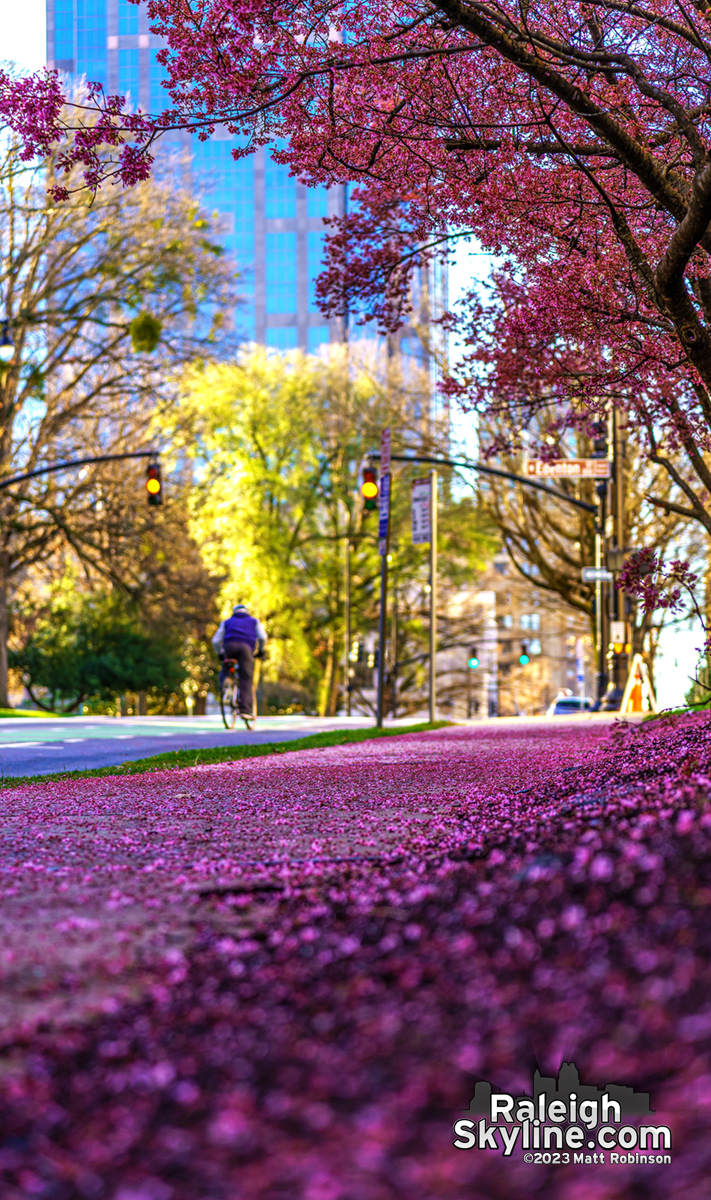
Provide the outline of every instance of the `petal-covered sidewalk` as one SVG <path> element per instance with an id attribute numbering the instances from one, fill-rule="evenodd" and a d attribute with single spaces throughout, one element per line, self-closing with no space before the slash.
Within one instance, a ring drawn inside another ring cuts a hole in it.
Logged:
<path id="1" fill-rule="evenodd" d="M 579 724 L 449 730 L 177 772 L 41 784 L 0 793 L 0 917 L 1 923 L 0 1196 L 145 1200 L 421 1200 L 526 1197 L 704 1197 L 708 1196 L 711 1014 L 711 724 L 705 716 L 637 728 Z M 534 1066 L 554 1075 L 563 1059 L 575 1060 L 584 1080 L 623 1083 L 651 1092 L 656 1122 L 673 1126 L 672 1166 L 534 1166 L 487 1151 L 455 1151 L 451 1124 L 467 1107 L 477 1077 L 514 1092 L 528 1089 Z"/>

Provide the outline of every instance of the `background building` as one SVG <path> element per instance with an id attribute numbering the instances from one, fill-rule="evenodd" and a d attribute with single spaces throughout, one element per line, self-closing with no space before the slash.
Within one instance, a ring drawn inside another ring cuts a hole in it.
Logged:
<path id="1" fill-rule="evenodd" d="M 221 240 L 242 271 L 241 287 L 246 303 L 235 314 L 235 328 L 244 338 L 283 350 L 297 348 L 315 353 L 323 343 L 342 339 L 340 322 L 324 320 L 315 303 L 314 281 L 320 270 L 325 229 L 322 218 L 343 213 L 344 189 L 307 188 L 300 184 L 263 149 L 237 162 L 230 156 L 236 140 L 219 132 L 205 144 L 187 134 L 166 138 L 167 148 L 182 156 L 192 176 L 192 184 L 208 206 L 220 213 Z M 149 32 L 147 10 L 122 0 L 47 0 L 47 65 L 61 71 L 101 83 L 109 94 L 128 94 L 134 106 L 156 114 L 168 106 L 167 94 L 161 85 L 166 73 L 155 58 L 162 41 Z"/>
<path id="2" fill-rule="evenodd" d="M 501 552 L 471 588 L 441 594 L 442 627 L 450 626 L 448 642 L 452 647 L 438 653 L 438 706 L 445 715 L 456 719 L 468 716 L 488 716 L 541 715 L 563 689 L 578 695 L 581 689 L 578 672 L 582 672 L 582 691 L 587 698 L 596 696 L 596 669 L 589 619 L 582 613 L 561 604 L 559 598 L 523 579 L 505 554 Z M 471 660 L 478 662 L 475 668 L 468 667 Z M 521 664 L 522 653 L 529 661 Z"/>

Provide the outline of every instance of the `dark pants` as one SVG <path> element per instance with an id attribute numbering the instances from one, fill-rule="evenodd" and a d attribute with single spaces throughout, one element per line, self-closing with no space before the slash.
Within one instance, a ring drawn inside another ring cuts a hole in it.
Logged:
<path id="1" fill-rule="evenodd" d="M 247 643 L 233 640 L 225 640 L 224 645 L 224 656 L 225 660 L 231 659 L 236 661 L 239 679 L 239 708 L 242 713 L 252 714 L 254 710 L 253 683 L 254 665 L 254 651 L 251 645 Z M 228 672 L 224 662 L 218 679 L 220 690 Z"/>

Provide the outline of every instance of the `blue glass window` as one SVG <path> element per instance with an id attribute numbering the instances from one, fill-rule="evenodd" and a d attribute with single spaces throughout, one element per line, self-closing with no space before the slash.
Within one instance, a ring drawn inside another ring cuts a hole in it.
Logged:
<path id="1" fill-rule="evenodd" d="M 266 289 L 266 313 L 295 313 L 297 306 L 297 236 L 295 232 L 266 233 L 265 277 Z"/>
<path id="2" fill-rule="evenodd" d="M 192 141 L 194 181 L 199 184 L 206 206 L 217 210 L 228 218 L 230 233 L 220 235 L 220 240 L 227 250 L 234 255 L 242 270 L 252 268 L 254 256 L 254 164 L 251 156 L 234 161 L 232 151 L 236 144 L 234 140 L 222 140 L 214 138 L 207 142 Z M 239 285 L 243 293 L 253 281 L 242 278 Z"/>
<path id="3" fill-rule="evenodd" d="M 166 89 L 162 87 L 162 81 L 167 80 L 167 70 L 152 54 L 150 64 L 149 86 L 150 92 L 150 112 L 155 115 L 159 114 L 172 106 L 170 97 Z"/>
<path id="4" fill-rule="evenodd" d="M 319 311 L 316 301 L 315 282 L 323 267 L 323 246 L 325 234 L 317 231 L 309 231 L 307 237 L 307 253 L 308 289 L 308 303 L 309 311 Z"/>
<path id="5" fill-rule="evenodd" d="M 310 187 L 307 192 L 307 214 L 309 218 L 328 217 L 328 189 L 321 187 Z"/>
<path id="6" fill-rule="evenodd" d="M 137 35 L 139 31 L 138 27 L 139 23 L 139 11 L 137 6 L 128 2 L 128 0 L 118 0 L 118 29 L 119 35 Z"/>
<path id="7" fill-rule="evenodd" d="M 77 45 L 76 70 L 78 75 L 85 75 L 88 81 L 101 83 L 105 88 L 107 81 L 106 47 L 107 43 L 106 10 L 105 0 L 76 0 L 77 28 Z"/>
<path id="8" fill-rule="evenodd" d="M 296 179 L 289 176 L 289 168 L 275 163 L 267 156 L 265 166 L 265 215 L 266 219 L 285 218 L 296 218 Z"/>
<path id="9" fill-rule="evenodd" d="M 329 327 L 325 325 L 324 326 L 312 327 L 308 329 L 308 353 L 313 354 L 317 353 L 321 346 L 329 343 Z"/>
<path id="10" fill-rule="evenodd" d="M 138 107 L 139 99 L 139 49 L 119 49 L 119 93 L 123 95 L 129 94 L 134 107 Z"/>
<path id="11" fill-rule="evenodd" d="M 294 349 L 297 347 L 297 330 L 295 326 L 289 327 L 268 327 L 265 332 L 266 341 L 266 345 L 271 348 L 283 351 Z"/>
<path id="12" fill-rule="evenodd" d="M 65 61 L 74 59 L 74 7 L 73 0 L 55 0 L 55 34 L 54 59 Z"/>

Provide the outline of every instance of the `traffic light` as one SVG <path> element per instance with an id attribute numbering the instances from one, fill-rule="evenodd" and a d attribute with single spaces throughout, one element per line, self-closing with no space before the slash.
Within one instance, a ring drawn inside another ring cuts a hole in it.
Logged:
<path id="1" fill-rule="evenodd" d="M 599 421 L 594 423 L 592 428 L 593 446 L 593 458 L 607 458 L 608 452 L 607 421 Z"/>
<path id="2" fill-rule="evenodd" d="M 521 653 L 519 657 L 519 661 L 520 665 L 524 666 L 528 664 L 530 660 L 528 650 L 528 642 L 525 640 L 521 642 Z"/>
<path id="3" fill-rule="evenodd" d="M 476 646 L 470 648 L 470 655 L 468 661 L 468 665 L 470 669 L 476 669 L 480 664 L 480 660 L 478 656 L 478 652 Z"/>
<path id="4" fill-rule="evenodd" d="M 162 488 L 161 469 L 158 461 L 154 461 L 148 464 L 146 472 L 146 481 L 147 501 L 150 506 L 155 506 L 162 505 Z"/>
<path id="5" fill-rule="evenodd" d="M 373 510 L 377 508 L 379 490 L 377 480 L 377 473 L 375 469 L 371 467 L 365 467 L 363 471 L 363 478 L 361 488 L 361 492 L 364 499 L 364 509 L 368 511 Z"/>

